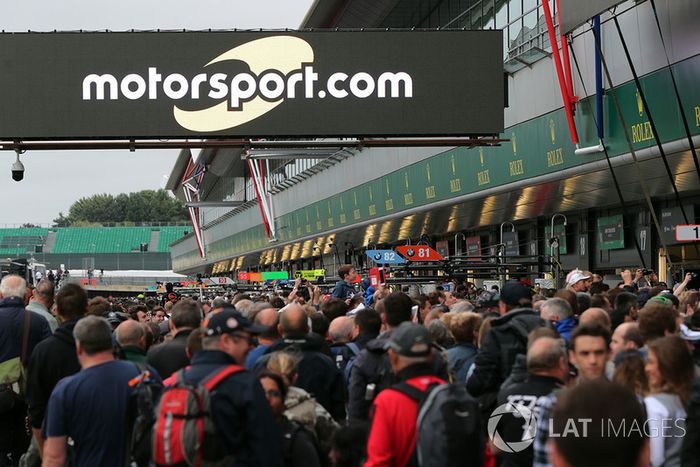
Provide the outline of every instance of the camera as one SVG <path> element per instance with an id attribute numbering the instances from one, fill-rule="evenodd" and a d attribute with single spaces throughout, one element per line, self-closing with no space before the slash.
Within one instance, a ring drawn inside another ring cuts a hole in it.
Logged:
<path id="1" fill-rule="evenodd" d="M 19 154 L 16 161 L 12 164 L 11 170 L 12 174 L 12 178 L 13 180 L 18 182 L 22 180 L 23 180 L 24 174 L 25 169 L 24 166 L 19 159 Z"/>
<path id="2" fill-rule="evenodd" d="M 646 276 L 653 274 L 655 272 L 651 269 L 642 269 L 642 273 L 645 277 Z"/>

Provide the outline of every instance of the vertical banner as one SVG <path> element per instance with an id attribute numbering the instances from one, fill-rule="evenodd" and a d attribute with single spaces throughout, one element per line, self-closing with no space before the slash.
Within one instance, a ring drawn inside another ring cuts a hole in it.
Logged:
<path id="1" fill-rule="evenodd" d="M 598 240 L 600 250 L 603 250 L 621 249 L 625 247 L 624 236 L 624 232 L 623 215 L 614 215 L 616 216 L 602 217 L 597 220 Z"/>
<path id="2" fill-rule="evenodd" d="M 444 257 L 450 256 L 449 255 L 449 247 L 447 239 L 446 240 L 440 241 L 436 242 L 436 248 L 435 248 L 438 253 Z"/>
<path id="3" fill-rule="evenodd" d="M 482 256 L 481 236 L 473 236 L 466 239 L 466 245 L 467 257 L 478 257 Z"/>
<path id="4" fill-rule="evenodd" d="M 502 239 L 505 244 L 505 254 L 508 256 L 516 256 L 520 255 L 518 231 L 513 232 L 509 231 L 507 232 L 503 232 L 503 236 Z"/>

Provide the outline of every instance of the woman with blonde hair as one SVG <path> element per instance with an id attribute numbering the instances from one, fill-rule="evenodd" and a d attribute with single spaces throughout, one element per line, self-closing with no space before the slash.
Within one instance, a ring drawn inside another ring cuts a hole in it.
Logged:
<path id="1" fill-rule="evenodd" d="M 686 343 L 679 337 L 674 335 L 655 339 L 648 343 L 648 357 L 645 367 L 650 389 L 649 394 L 644 400 L 647 412 L 649 429 L 651 453 L 651 463 L 652 467 L 681 465 L 681 452 L 685 431 L 686 407 L 688 402 L 690 387 L 694 378 L 694 364 Z"/>
<path id="2" fill-rule="evenodd" d="M 284 415 L 287 419 L 297 422 L 316 435 L 320 448 L 325 455 L 330 451 L 331 439 L 338 426 L 330 414 L 313 396 L 303 389 L 294 385 L 298 377 L 297 368 L 303 357 L 300 351 L 293 350 L 285 350 L 272 353 L 267 363 L 267 370 L 280 375 L 288 388 L 284 403 L 285 407 Z"/>

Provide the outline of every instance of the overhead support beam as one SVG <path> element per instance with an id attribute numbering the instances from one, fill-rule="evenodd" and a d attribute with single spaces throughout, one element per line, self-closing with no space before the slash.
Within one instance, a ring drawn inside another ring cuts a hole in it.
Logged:
<path id="1" fill-rule="evenodd" d="M 287 153 L 278 151 L 274 153 L 264 154 L 259 154 L 255 151 L 248 156 L 245 155 L 241 155 L 241 160 L 253 159 L 264 160 L 274 160 L 297 159 L 308 159 L 312 160 L 317 159 L 323 159 L 329 155 L 327 150 L 322 156 L 320 153 L 310 154 L 299 151 L 292 151 Z"/>
<path id="2" fill-rule="evenodd" d="M 202 201 L 200 202 L 189 202 L 185 203 L 185 207 L 200 208 L 223 207 L 238 207 L 244 204 L 244 201 Z"/>
<path id="3" fill-rule="evenodd" d="M 163 140 L 67 141 L 0 141 L 0 150 L 15 151 L 56 150 L 129 150 L 134 151 L 138 149 L 170 149 L 174 148 L 185 149 L 208 148 L 241 148 L 250 150 L 279 148 L 302 149 L 301 153 L 306 154 L 310 150 L 322 148 L 339 150 L 347 148 L 379 147 L 448 147 L 463 146 L 467 147 L 488 146 L 496 146 L 510 140 L 493 137 L 469 137 L 467 138 L 423 138 L 403 139 L 385 138 L 333 140 L 273 140 L 221 139 L 211 139 L 199 141 L 177 140 Z"/>
<path id="4" fill-rule="evenodd" d="M 241 160 L 246 160 L 247 158 L 260 159 L 294 159 L 323 159 L 332 155 L 341 148 L 313 148 L 307 148 L 302 150 L 281 151 L 276 149 L 251 149 L 250 154 L 246 155 L 245 153 L 241 155 Z"/>

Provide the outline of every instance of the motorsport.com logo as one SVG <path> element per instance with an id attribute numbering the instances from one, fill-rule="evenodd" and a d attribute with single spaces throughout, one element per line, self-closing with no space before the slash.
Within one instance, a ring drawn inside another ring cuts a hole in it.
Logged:
<path id="1" fill-rule="evenodd" d="M 314 50 L 305 40 L 292 36 L 273 36 L 252 41 L 233 48 L 210 61 L 204 67 L 224 61 L 235 60 L 246 63 L 251 71 L 229 75 L 225 73 L 199 73 L 191 77 L 178 73 L 163 74 L 154 66 L 148 66 L 145 73 L 132 73 L 119 77 L 109 73 L 98 74 L 92 73 L 84 77 L 82 84 L 82 97 L 84 101 L 159 99 L 163 96 L 174 101 L 188 98 L 194 101 L 207 97 L 221 102 L 211 107 L 192 111 L 174 107 L 174 117 L 182 127 L 195 131 L 216 131 L 234 127 L 252 120 L 268 112 L 287 99 L 321 99 L 328 98 L 343 99 L 351 96 L 362 99 L 373 97 L 397 99 L 413 97 L 413 78 L 404 71 L 371 74 L 362 70 L 351 75 L 341 71 L 331 73 L 326 79 L 314 70 Z"/>
<path id="2" fill-rule="evenodd" d="M 259 76 L 252 73 L 244 72 L 230 76 L 224 73 L 200 73 L 189 79 L 178 73 L 173 73 L 163 77 L 156 67 L 149 67 L 147 76 L 133 73 L 125 76 L 119 81 L 113 74 L 90 74 L 83 79 L 82 100 L 117 100 L 121 98 L 136 100 L 143 98 L 147 95 L 150 100 L 158 99 L 160 93 L 173 100 L 179 100 L 188 96 L 195 101 L 205 95 L 212 99 L 228 98 L 230 110 L 242 110 L 243 104 L 258 97 L 270 102 L 285 98 L 289 99 L 302 98 L 306 99 L 331 97 L 341 99 L 351 95 L 358 98 L 367 98 L 375 95 L 380 98 L 412 98 L 412 77 L 404 72 L 384 72 L 377 78 L 366 72 L 359 72 L 351 76 L 342 72 L 336 72 L 330 75 L 326 81 L 325 89 L 316 90 L 319 75 L 314 70 L 313 65 L 303 65 L 301 70 L 285 76 L 275 70 L 268 71 Z"/>

